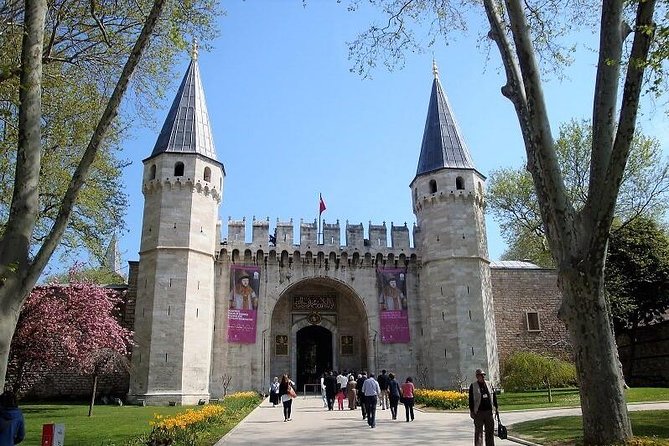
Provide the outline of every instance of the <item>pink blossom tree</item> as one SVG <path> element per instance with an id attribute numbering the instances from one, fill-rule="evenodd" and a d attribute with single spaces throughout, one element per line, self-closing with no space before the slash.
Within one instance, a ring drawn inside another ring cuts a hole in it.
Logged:
<path id="1" fill-rule="evenodd" d="M 26 391 L 53 370 L 60 369 L 93 375 L 93 399 L 98 373 L 117 368 L 118 360 L 111 361 L 110 357 L 125 358 L 131 347 L 132 332 L 120 324 L 120 299 L 118 291 L 83 282 L 76 282 L 64 285 L 54 284 L 34 288 L 22 308 L 11 345 L 7 384 L 19 394 Z"/>

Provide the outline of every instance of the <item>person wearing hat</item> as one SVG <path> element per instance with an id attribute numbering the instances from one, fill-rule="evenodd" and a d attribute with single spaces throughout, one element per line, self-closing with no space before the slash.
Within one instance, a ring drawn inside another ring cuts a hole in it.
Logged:
<path id="1" fill-rule="evenodd" d="M 485 446 L 494 446 L 494 429 L 493 406 L 496 413 L 498 406 L 494 388 L 490 382 L 485 379 L 485 372 L 481 369 L 476 369 L 475 373 L 476 377 L 476 381 L 472 383 L 469 388 L 469 403 L 470 415 L 474 422 L 475 431 L 474 434 L 474 446 L 483 446 L 483 432 L 485 428 Z"/>
<path id="2" fill-rule="evenodd" d="M 407 308 L 406 298 L 403 292 L 397 285 L 397 281 L 396 277 L 391 275 L 386 278 L 386 283 L 380 296 L 379 301 L 382 311 L 386 311 L 401 310 Z"/>
<path id="3" fill-rule="evenodd" d="M 230 309 L 247 310 L 257 310 L 258 302 L 257 296 L 250 284 L 250 276 L 247 272 L 243 272 L 237 279 L 237 283 L 232 292 L 230 299 Z"/>

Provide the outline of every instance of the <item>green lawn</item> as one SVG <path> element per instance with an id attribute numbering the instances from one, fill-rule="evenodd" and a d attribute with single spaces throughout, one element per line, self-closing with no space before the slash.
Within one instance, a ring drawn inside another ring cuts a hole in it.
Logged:
<path id="1" fill-rule="evenodd" d="M 580 400 L 577 388 L 553 390 L 553 403 L 548 403 L 547 391 L 534 391 L 514 393 L 506 392 L 498 395 L 498 403 L 501 411 L 516 410 L 522 410 L 544 408 L 573 407 L 580 406 Z M 669 388 L 632 388 L 625 391 L 628 403 L 652 401 L 669 401 Z"/>
<path id="2" fill-rule="evenodd" d="M 149 433 L 151 429 L 149 422 L 153 420 L 155 414 L 169 416 L 185 411 L 188 407 L 95 406 L 92 417 L 88 417 L 88 405 L 64 404 L 21 404 L 26 424 L 26 438 L 21 446 L 40 446 L 42 424 L 57 423 L 65 425 L 65 445 L 105 446 L 138 445 L 132 439 Z M 259 396 L 256 401 L 246 402 L 235 401 L 231 399 L 223 402 L 226 407 L 225 421 L 212 427 L 201 439 L 201 445 L 211 445 L 223 436 L 251 411 L 260 401 Z"/>
<path id="3" fill-rule="evenodd" d="M 582 438 L 582 420 L 580 416 L 571 416 L 569 417 L 557 417 L 531 421 L 515 424 L 509 428 L 509 435 L 540 443 L 547 446 L 570 445 L 579 445 Z M 665 446 L 669 446 L 669 410 L 630 412 L 632 426 L 636 442 L 631 444 Z"/>

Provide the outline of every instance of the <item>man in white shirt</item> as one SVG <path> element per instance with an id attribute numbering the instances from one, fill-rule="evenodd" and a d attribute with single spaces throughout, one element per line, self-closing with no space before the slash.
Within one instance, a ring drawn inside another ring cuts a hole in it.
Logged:
<path id="1" fill-rule="evenodd" d="M 340 372 L 337 376 L 337 382 L 339 390 L 340 391 L 346 392 L 346 387 L 348 382 L 347 378 L 343 372 Z M 346 397 L 346 395 L 343 396 Z"/>
<path id="2" fill-rule="evenodd" d="M 379 385 L 374 376 L 374 374 L 370 374 L 368 378 L 363 382 L 362 390 L 364 397 L 364 403 L 366 407 L 367 419 L 370 428 L 375 428 L 375 416 L 378 397 L 381 391 Z"/>

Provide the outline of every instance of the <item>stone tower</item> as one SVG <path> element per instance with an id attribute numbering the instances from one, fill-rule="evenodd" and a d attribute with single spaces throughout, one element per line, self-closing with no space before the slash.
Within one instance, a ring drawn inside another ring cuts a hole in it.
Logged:
<path id="1" fill-rule="evenodd" d="M 151 154 L 144 162 L 143 193 L 145 197 L 135 311 L 136 329 L 129 398 L 151 404 L 196 404 L 200 400 L 208 400 L 214 311 L 215 258 L 220 240 L 217 224 L 225 172 L 222 164 L 217 161 L 195 48 L 192 59 Z"/>
<path id="2" fill-rule="evenodd" d="M 423 362 L 431 385 L 454 386 L 463 378 L 472 379 L 474 370 L 479 367 L 487 370 L 489 379 L 498 381 L 499 371 L 488 253 L 484 217 L 484 177 L 475 168 L 439 80 L 436 63 L 433 68 L 434 78 L 416 177 L 411 183 L 413 209 L 418 224 L 414 231 L 414 240 L 422 261 L 419 283 L 420 296 L 423 304 L 422 331 L 428 341 L 423 356 Z"/>

